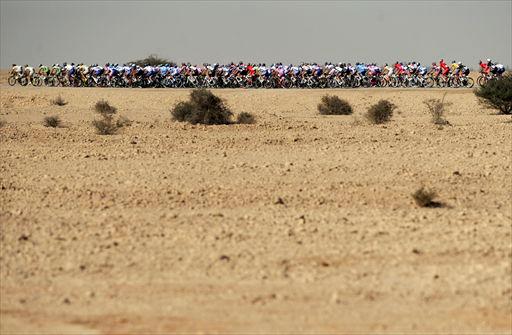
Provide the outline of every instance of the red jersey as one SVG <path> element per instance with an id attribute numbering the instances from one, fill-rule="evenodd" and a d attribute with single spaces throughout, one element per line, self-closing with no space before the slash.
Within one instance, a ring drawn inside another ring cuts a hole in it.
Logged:
<path id="1" fill-rule="evenodd" d="M 487 73 L 489 73 L 490 68 L 489 67 L 487 64 L 482 62 L 480 65 L 481 69 L 482 67 L 482 72 Z"/>
<path id="2" fill-rule="evenodd" d="M 403 68 L 401 64 L 400 63 L 396 63 L 394 66 L 395 69 L 398 74 L 402 73 L 403 72 Z"/>
<path id="3" fill-rule="evenodd" d="M 441 69 L 445 70 L 449 70 L 449 68 L 448 67 L 444 61 L 445 60 L 441 60 L 439 64 L 441 68 Z"/>
<path id="4" fill-rule="evenodd" d="M 250 76 L 254 76 L 255 72 L 255 71 L 252 65 L 248 65 L 250 66 L 247 66 L 247 70 L 249 71 Z"/>

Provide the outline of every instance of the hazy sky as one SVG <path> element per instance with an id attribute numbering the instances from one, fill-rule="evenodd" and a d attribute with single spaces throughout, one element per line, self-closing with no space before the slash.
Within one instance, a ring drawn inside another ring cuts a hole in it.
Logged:
<path id="1" fill-rule="evenodd" d="M 0 0 L 0 66 L 4 68 L 13 63 L 30 64 L 64 62 L 104 63 L 108 61 L 120 63 L 144 57 L 152 53 L 180 62 L 189 61 L 193 63 L 239 61 L 263 62 L 344 61 L 393 62 L 397 60 L 416 60 L 427 63 L 444 58 L 449 61 L 457 59 L 475 68 L 479 59 L 491 58 L 508 66 L 512 66 L 512 0 L 501 1 L 255 1 L 21 1 Z"/>

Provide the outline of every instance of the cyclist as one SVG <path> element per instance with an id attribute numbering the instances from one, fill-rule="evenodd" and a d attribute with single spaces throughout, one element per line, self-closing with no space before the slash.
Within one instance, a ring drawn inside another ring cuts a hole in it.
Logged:
<path id="1" fill-rule="evenodd" d="M 47 77 L 49 75 L 50 71 L 49 67 L 45 65 L 41 64 L 39 65 L 38 74 L 43 77 Z"/>
<path id="2" fill-rule="evenodd" d="M 481 70 L 480 72 L 486 75 L 488 75 L 490 71 L 490 68 L 487 63 L 485 63 L 480 60 L 479 63 L 479 67 L 480 65 Z"/>
<path id="3" fill-rule="evenodd" d="M 444 59 L 441 59 L 439 63 L 439 65 L 441 69 L 441 73 L 443 76 L 447 76 L 450 71 L 450 69 L 444 61 Z"/>
<path id="4" fill-rule="evenodd" d="M 12 63 L 12 68 L 10 72 L 10 75 L 13 75 L 16 79 L 21 78 L 24 72 L 23 67 L 19 65 L 13 64 Z"/>
<path id="5" fill-rule="evenodd" d="M 427 73 L 427 75 L 430 75 L 435 77 L 436 78 L 438 77 L 441 71 L 441 68 L 435 63 L 437 62 L 432 62 L 431 66 Z"/>
<path id="6" fill-rule="evenodd" d="M 452 74 L 453 73 L 455 73 L 459 66 L 459 63 L 454 60 L 450 66 Z"/>
<path id="7" fill-rule="evenodd" d="M 498 76 L 502 75 L 505 71 L 505 67 L 502 64 L 498 63 L 491 67 L 491 72 L 496 75 Z"/>
<path id="8" fill-rule="evenodd" d="M 428 72 L 426 67 L 421 65 L 421 63 L 417 63 L 417 74 L 421 76 L 425 76 L 427 73 Z"/>
<path id="9" fill-rule="evenodd" d="M 28 65 L 26 65 L 25 64 L 24 69 L 23 73 L 25 78 L 26 76 L 27 81 L 32 84 L 32 82 L 33 76 L 35 72 L 34 68 Z"/>

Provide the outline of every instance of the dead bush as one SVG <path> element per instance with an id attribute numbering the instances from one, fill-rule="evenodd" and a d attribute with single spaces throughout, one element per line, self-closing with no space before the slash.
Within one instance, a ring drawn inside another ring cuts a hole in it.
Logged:
<path id="1" fill-rule="evenodd" d="M 451 105 L 451 103 L 448 103 L 444 102 L 446 96 L 446 92 L 441 100 L 437 99 L 429 99 L 425 101 L 424 102 L 424 103 L 427 107 L 432 117 L 432 122 L 437 125 L 447 125 L 450 123 L 444 118 L 444 114 L 447 106 Z"/>
<path id="2" fill-rule="evenodd" d="M 426 189 L 425 187 L 421 187 L 421 188 L 415 191 L 412 195 L 413 198 L 416 204 L 421 207 L 428 207 L 432 208 L 437 207 L 442 207 L 442 203 L 433 200 L 437 197 L 437 193 L 433 190 Z"/>
<path id="3" fill-rule="evenodd" d="M 501 77 L 490 80 L 475 90 L 475 94 L 483 105 L 490 108 L 497 109 L 503 114 L 512 115 L 512 75 L 510 73 Z"/>
<path id="4" fill-rule="evenodd" d="M 388 122 L 391 118 L 396 107 L 394 104 L 387 100 L 381 100 L 369 108 L 365 116 L 370 123 L 376 124 L 380 124 Z"/>
<path id="5" fill-rule="evenodd" d="M 67 104 L 67 103 L 60 95 L 58 96 L 50 102 L 54 105 L 61 106 L 63 106 Z"/>
<path id="6" fill-rule="evenodd" d="M 257 121 L 256 120 L 253 114 L 246 112 L 241 112 L 237 117 L 237 123 L 240 124 L 253 124 Z"/>
<path id="7" fill-rule="evenodd" d="M 128 127 L 132 125 L 132 121 L 128 118 L 125 116 L 119 116 L 119 117 L 116 122 L 116 125 L 119 127 L 117 128 Z"/>
<path id="8" fill-rule="evenodd" d="M 121 117 L 116 120 L 115 115 L 117 112 L 117 108 L 111 105 L 105 100 L 100 100 L 95 104 L 94 108 L 97 113 L 101 115 L 102 119 L 100 120 L 94 120 L 92 123 L 95 128 L 97 133 L 101 135 L 111 135 L 116 134 L 119 129 L 124 126 L 124 121 Z"/>
<path id="9" fill-rule="evenodd" d="M 116 134 L 120 127 L 117 124 L 111 117 L 107 117 L 100 120 L 93 120 L 93 125 L 96 129 L 97 133 L 101 135 L 111 135 Z"/>
<path id="10" fill-rule="evenodd" d="M 343 100 L 336 96 L 324 95 L 321 100 L 321 101 L 317 106 L 319 113 L 323 115 L 349 115 L 353 113 L 352 106 L 345 100 Z"/>
<path id="11" fill-rule="evenodd" d="M 189 101 L 178 103 L 171 111 L 173 119 L 182 122 L 188 122 L 192 124 L 200 124 L 211 125 L 228 124 L 232 123 L 231 118 L 233 114 L 220 98 L 215 95 L 210 91 L 205 89 L 195 89 L 191 92 Z"/>
<path id="12" fill-rule="evenodd" d="M 61 119 L 56 115 L 52 116 L 48 116 L 43 119 L 43 125 L 46 127 L 50 127 L 54 128 L 61 127 L 62 123 Z"/>
<path id="13" fill-rule="evenodd" d="M 117 108 L 111 105 L 105 100 L 101 100 L 97 102 L 94 107 L 95 111 L 101 115 L 106 116 L 111 115 L 111 116 L 117 113 Z"/>

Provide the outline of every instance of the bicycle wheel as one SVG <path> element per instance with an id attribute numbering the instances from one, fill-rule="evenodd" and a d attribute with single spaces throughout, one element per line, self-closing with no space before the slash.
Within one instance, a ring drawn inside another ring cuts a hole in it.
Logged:
<path id="1" fill-rule="evenodd" d="M 487 80 L 485 76 L 481 75 L 477 78 L 477 83 L 479 86 L 483 86 L 486 82 Z"/>
<path id="2" fill-rule="evenodd" d="M 466 80 L 465 86 L 468 88 L 472 88 L 474 86 L 474 82 L 473 78 L 469 77 L 467 77 Z"/>
<path id="3" fill-rule="evenodd" d="M 26 86 L 28 84 L 28 80 L 24 77 L 20 78 L 19 82 L 21 86 Z"/>
<path id="4" fill-rule="evenodd" d="M 14 86 L 15 85 L 17 80 L 16 79 L 15 77 L 11 76 L 8 79 L 8 83 L 10 86 Z"/>

